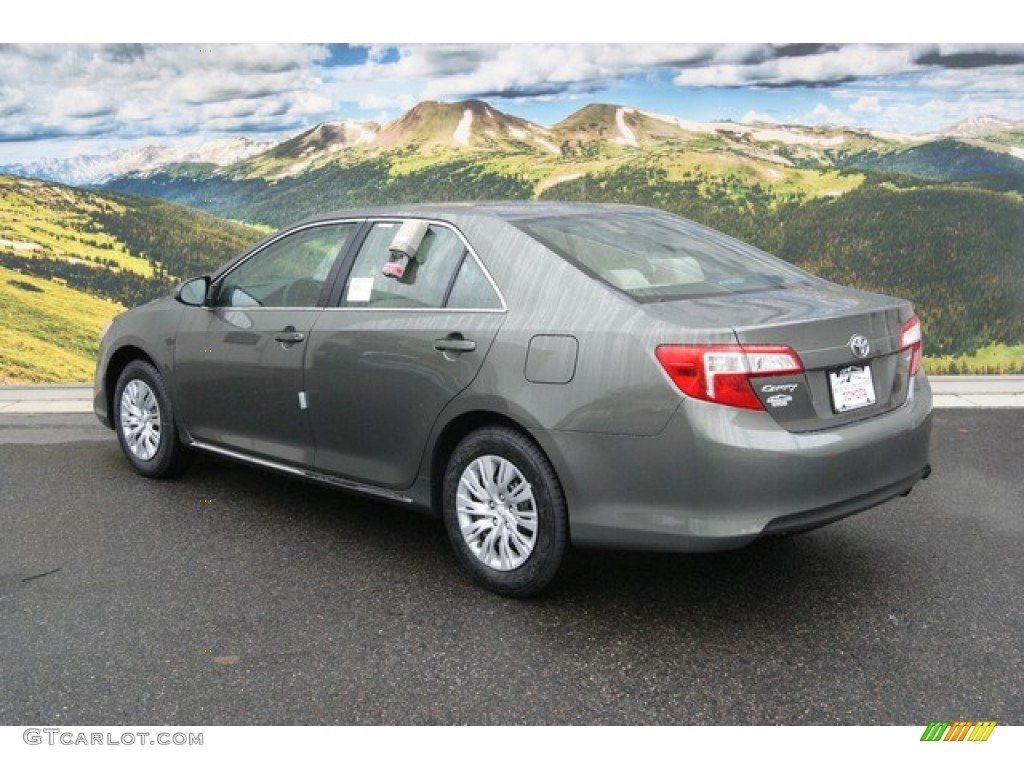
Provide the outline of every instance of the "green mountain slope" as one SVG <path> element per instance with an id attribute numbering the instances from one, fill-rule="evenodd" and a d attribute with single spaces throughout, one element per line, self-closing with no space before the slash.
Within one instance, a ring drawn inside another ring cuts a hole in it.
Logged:
<path id="1" fill-rule="evenodd" d="M 931 355 L 966 355 L 989 343 L 1024 344 L 1024 289 L 1021 272 L 1024 261 L 1024 204 L 1019 196 L 981 189 L 971 185 L 912 181 L 904 177 L 840 173 L 834 170 L 772 165 L 746 157 L 651 148 L 547 166 L 526 163 L 520 155 L 475 153 L 445 156 L 416 169 L 407 156 L 384 155 L 347 166 L 330 164 L 296 178 L 270 184 L 252 179 L 235 186 L 222 178 L 176 186 L 179 198 L 225 215 L 244 215 L 278 226 L 319 211 L 370 204 L 430 200 L 515 199 L 543 198 L 644 204 L 676 212 L 732 234 L 837 282 L 908 297 L 919 307 Z M 216 186 L 217 205 L 200 202 L 213 196 L 210 186 Z"/>
<path id="2" fill-rule="evenodd" d="M 169 292 L 179 278 L 211 269 L 262 236 L 263 231 L 221 220 L 204 213 L 158 200 L 92 192 L 18 177 L 0 176 L 0 381 L 80 381 L 91 377 L 100 326 L 120 311 Z"/>
<path id="3" fill-rule="evenodd" d="M 481 101 L 452 103 L 424 102 L 388 125 L 325 123 L 228 168 L 181 164 L 114 180 L 106 189 L 174 201 L 222 217 L 277 227 L 319 212 L 365 205 L 407 202 L 542 198 L 640 203 L 674 211 L 722 230 L 839 282 L 906 296 L 915 301 L 922 317 L 930 355 L 964 356 L 993 343 L 1024 345 L 1021 273 L 1024 178 L 1020 124 L 991 120 L 962 125 L 946 139 L 885 136 L 843 127 L 692 122 L 612 104 L 588 105 L 549 129 L 500 112 Z M 157 250 L 189 254 L 195 250 L 140 242 L 127 232 L 116 235 L 137 254 Z M 203 263 L 186 258 L 158 268 L 174 273 L 195 271 Z M 104 233 L 114 235 L 116 224 L 104 220 Z M 154 228 L 149 242 L 170 235 Z M 108 195 L 111 205 L 124 205 L 118 197 Z"/>
<path id="4" fill-rule="evenodd" d="M 0 383 L 27 382 L 79 382 L 92 380 L 101 326 L 123 309 L 122 305 L 88 295 L 51 280 L 31 276 L 0 266 Z"/>
<path id="5" fill-rule="evenodd" d="M 588 175 L 553 187 L 542 196 L 548 199 L 631 202 L 665 209 L 720 229 L 830 280 L 863 289 L 902 296 L 914 302 L 924 326 L 928 355 L 967 355 L 992 342 L 1024 344 L 1024 202 L 1020 198 L 968 186 L 873 179 L 840 196 L 782 200 L 763 186 L 695 175 L 675 182 L 658 168 L 627 167 L 607 174 Z"/>
<path id="6" fill-rule="evenodd" d="M 889 152 L 868 151 L 849 155 L 838 160 L 840 166 L 853 169 L 890 171 L 931 180 L 960 181 L 985 177 L 1012 175 L 1024 176 L 1024 160 L 1007 153 L 957 140 L 947 139 Z"/>

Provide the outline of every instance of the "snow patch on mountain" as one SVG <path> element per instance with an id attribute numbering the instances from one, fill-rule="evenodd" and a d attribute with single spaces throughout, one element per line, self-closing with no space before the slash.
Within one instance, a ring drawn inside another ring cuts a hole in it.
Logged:
<path id="1" fill-rule="evenodd" d="M 265 151 L 274 146 L 274 142 L 257 142 L 245 137 L 232 137 L 205 143 L 195 150 L 185 154 L 181 161 L 190 162 L 201 162 L 212 163 L 219 166 L 227 165 Z"/>
<path id="2" fill-rule="evenodd" d="M 754 127 L 751 131 L 754 138 L 760 141 L 777 142 L 789 145 L 809 145 L 830 147 L 843 144 L 846 140 L 842 134 L 827 136 L 809 134 L 782 129 L 769 129 Z"/>
<path id="3" fill-rule="evenodd" d="M 532 137 L 538 145 L 555 155 L 561 155 L 561 150 L 551 142 L 536 136 Z"/>
<path id="4" fill-rule="evenodd" d="M 729 122 L 701 122 L 688 120 L 675 116 L 647 111 L 641 111 L 642 114 L 650 118 L 674 125 L 685 131 L 693 133 L 714 133 L 721 130 L 737 130 L 737 124 Z"/>
<path id="5" fill-rule="evenodd" d="M 845 137 L 841 134 L 827 136 L 792 130 L 781 126 L 765 127 L 725 121 L 707 122 L 692 121 L 673 116 L 645 111 L 641 113 L 654 119 L 674 125 L 687 132 L 708 134 L 725 133 L 736 135 L 749 135 L 756 140 L 766 142 L 777 142 L 790 145 L 836 146 L 845 142 Z"/>
<path id="6" fill-rule="evenodd" d="M 997 134 L 1013 130 L 1020 124 L 990 115 L 983 115 L 961 121 L 943 131 L 944 136 L 963 138 L 978 138 Z"/>
<path id="7" fill-rule="evenodd" d="M 468 146 L 470 138 L 473 119 L 473 114 L 472 110 L 467 108 L 464 113 L 453 134 L 453 141 L 464 146 Z"/>
<path id="8" fill-rule="evenodd" d="M 872 130 L 867 132 L 872 136 L 880 139 L 897 143 L 909 144 L 924 141 L 930 141 L 937 140 L 942 137 L 936 134 L 918 134 L 913 136 L 896 132 L 877 130 Z"/>
<path id="9" fill-rule="evenodd" d="M 634 133 L 625 122 L 625 115 L 627 112 L 627 108 L 619 107 L 616 111 L 615 120 L 616 118 L 616 125 L 620 133 L 620 137 L 616 139 L 616 142 L 630 146 L 638 146 L 636 137 Z M 628 108 L 628 113 L 632 114 L 634 110 Z"/>

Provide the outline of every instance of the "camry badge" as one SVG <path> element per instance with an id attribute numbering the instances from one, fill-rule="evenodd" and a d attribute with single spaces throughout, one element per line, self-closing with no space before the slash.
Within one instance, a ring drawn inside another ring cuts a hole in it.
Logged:
<path id="1" fill-rule="evenodd" d="M 854 335 L 848 343 L 851 350 L 856 357 L 860 359 L 866 358 L 870 353 L 870 345 L 868 339 L 861 335 Z"/>

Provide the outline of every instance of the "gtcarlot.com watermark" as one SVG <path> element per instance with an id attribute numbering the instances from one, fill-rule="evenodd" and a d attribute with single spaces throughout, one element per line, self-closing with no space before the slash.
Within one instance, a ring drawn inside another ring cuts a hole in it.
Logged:
<path id="1" fill-rule="evenodd" d="M 22 738 L 27 745 L 72 746 L 203 746 L 203 733 L 131 731 L 116 732 L 82 731 L 58 728 L 28 728 L 23 731 Z"/>

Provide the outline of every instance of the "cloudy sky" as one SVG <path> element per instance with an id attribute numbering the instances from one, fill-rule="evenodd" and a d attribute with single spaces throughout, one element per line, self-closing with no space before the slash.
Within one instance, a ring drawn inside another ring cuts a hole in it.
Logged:
<path id="1" fill-rule="evenodd" d="M 503 110 L 549 126 L 591 101 L 623 104 L 693 119 L 841 124 L 909 133 L 934 131 L 969 117 L 989 114 L 1024 121 L 1024 45 L 1014 44 L 566 44 L 349 45 L 345 44 L 156 44 L 12 44 L 0 46 L 0 164 L 102 152 L 134 144 L 195 141 L 241 134 L 259 138 L 283 137 L 328 119 L 392 119 L 420 100 L 482 98 Z"/>

